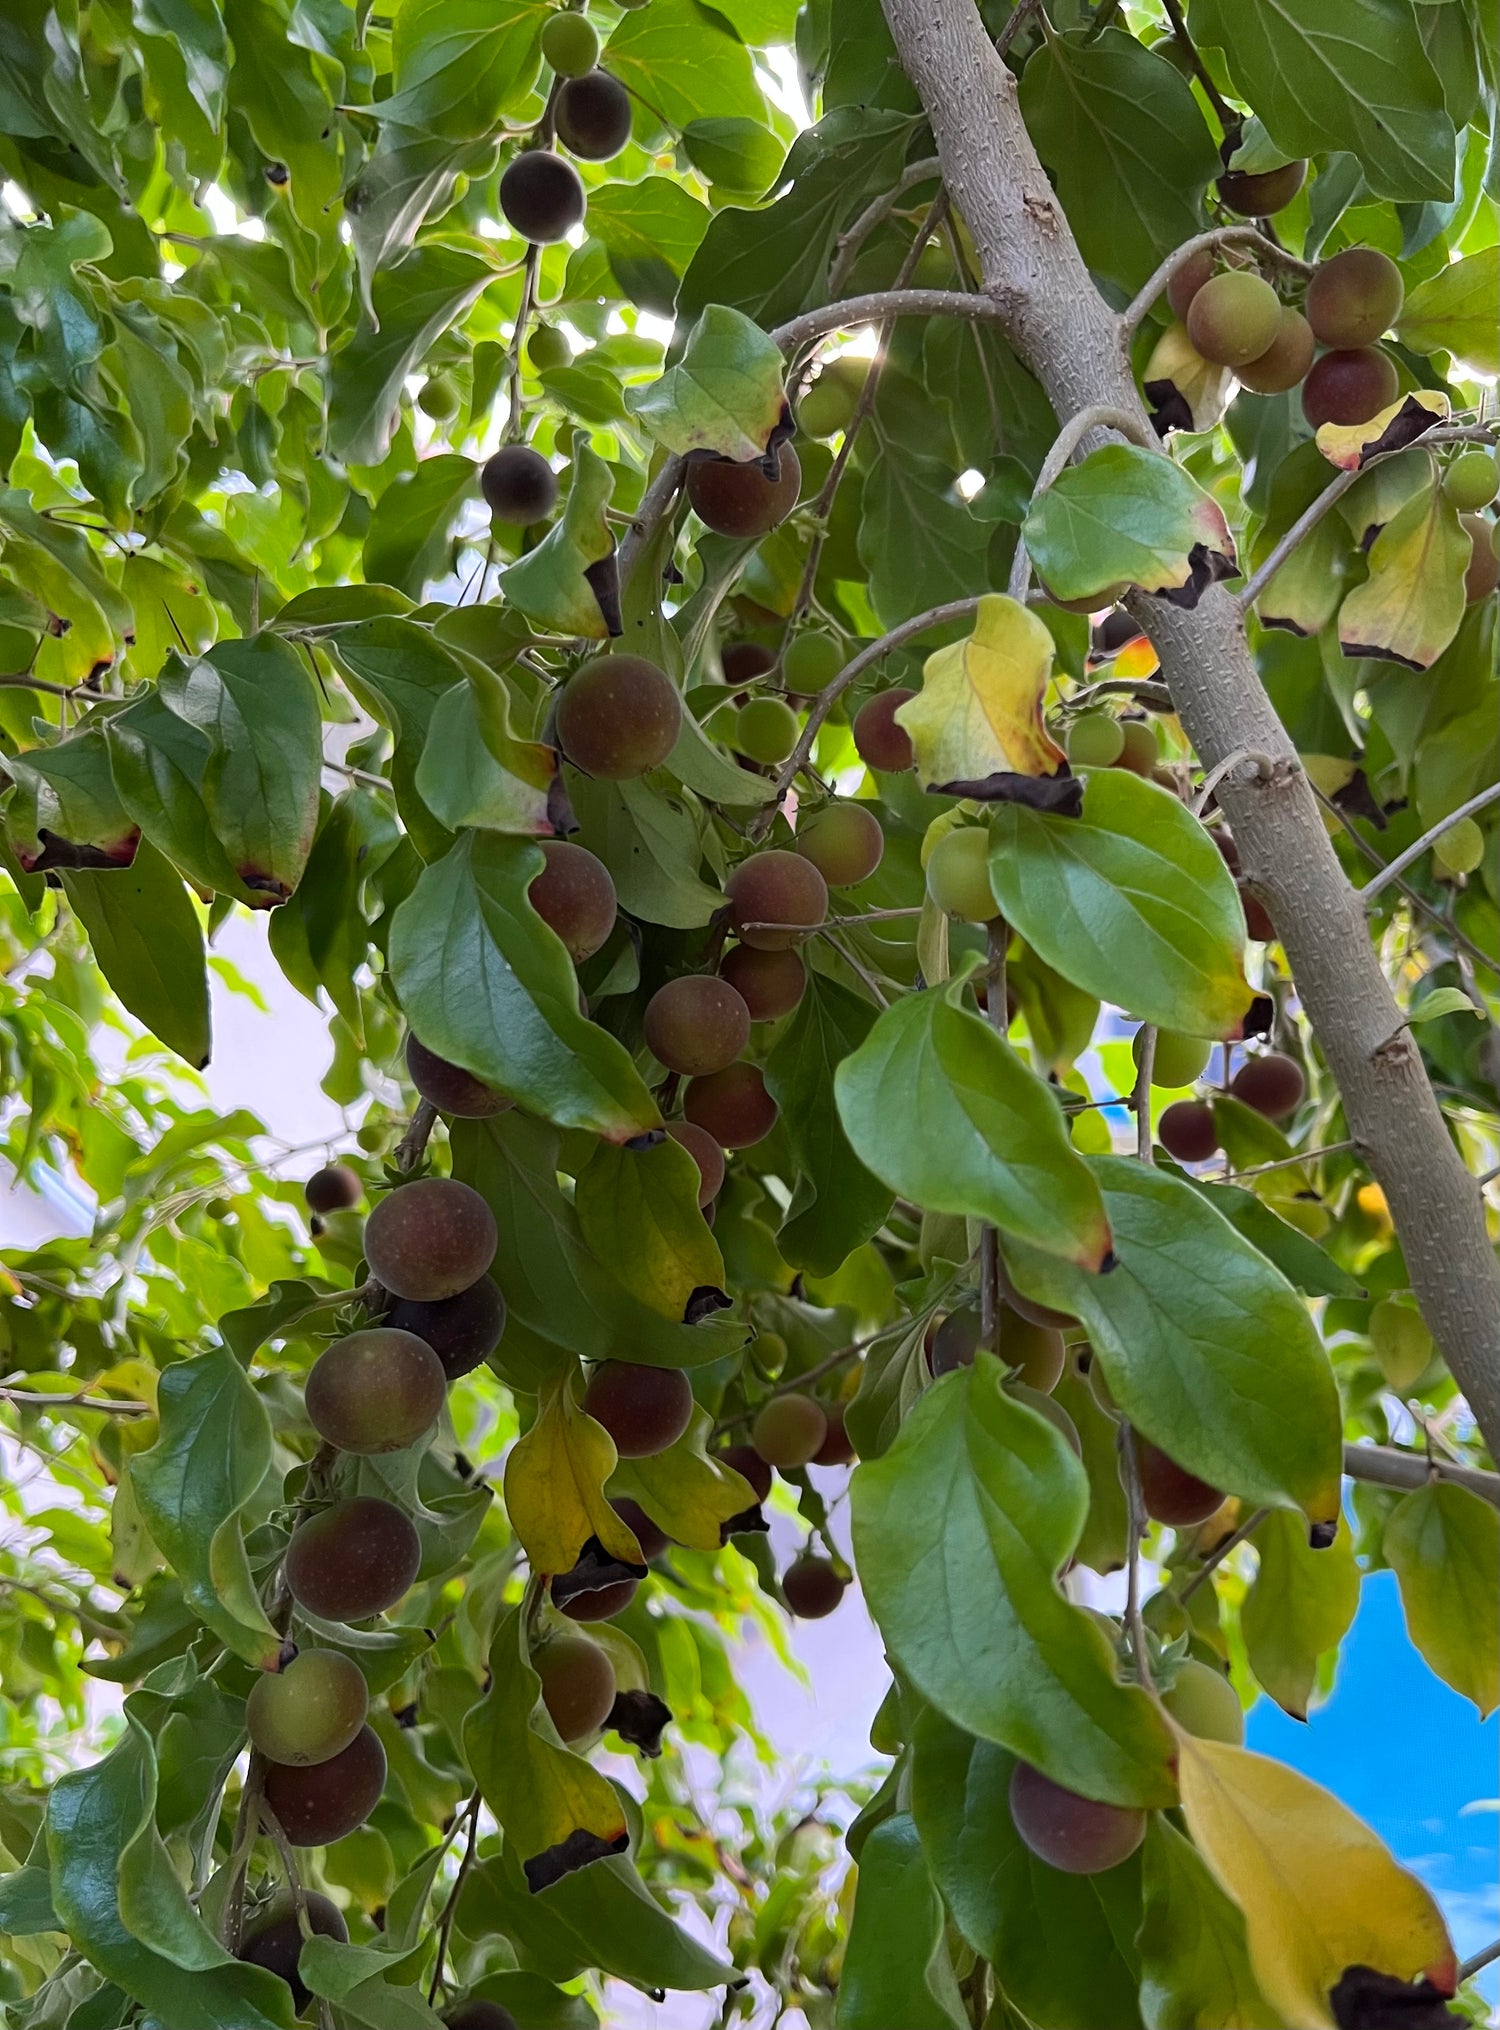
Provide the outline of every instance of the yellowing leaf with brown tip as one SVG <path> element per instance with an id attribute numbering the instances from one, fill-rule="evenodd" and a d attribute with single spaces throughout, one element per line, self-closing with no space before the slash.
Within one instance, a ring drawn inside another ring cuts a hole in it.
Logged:
<path id="1" fill-rule="evenodd" d="M 543 1388 L 534 1425 L 512 1448 L 504 1472 L 504 1496 L 510 1522 L 534 1572 L 552 1575 L 572 1569 L 590 1536 L 596 1537 L 610 1556 L 633 1565 L 639 1560 L 639 1547 L 602 1492 L 617 1463 L 616 1448 L 608 1432 L 574 1402 L 568 1375 Z"/>
<path id="2" fill-rule="evenodd" d="M 1436 390 L 1418 389 L 1407 392 L 1366 422 L 1358 425 L 1322 424 L 1316 432 L 1316 446 L 1332 464 L 1346 470 L 1357 470 L 1379 453 L 1397 450 L 1412 442 L 1451 414 L 1449 396 Z"/>
<path id="3" fill-rule="evenodd" d="M 1444 1994 L 1452 1993 L 1456 1977 L 1455 1953 L 1440 1911 L 1426 1887 L 1396 1861 L 1371 1829 L 1328 1792 L 1287 1766 L 1239 1748 L 1179 1734 L 1179 1780 L 1183 1810 L 1192 1836 L 1215 1876 L 1244 1913 L 1251 1965 L 1267 2000 L 1297 2030 L 1337 2030 L 1328 1995 L 1349 1966 L 1366 1966 L 1408 1982 L 1427 1974 Z"/>
<path id="4" fill-rule="evenodd" d="M 1176 320 L 1159 338 L 1148 360 L 1143 376 L 1143 389 L 1159 426 L 1201 431 L 1213 428 L 1226 409 L 1234 383 L 1233 370 L 1207 361 L 1194 349 L 1184 324 Z"/>
<path id="5" fill-rule="evenodd" d="M 1471 539 L 1456 510 L 1435 483 L 1409 499 L 1389 520 L 1369 549 L 1369 577 L 1345 598 L 1339 614 L 1339 635 L 1344 654 L 1352 658 L 1371 656 L 1426 670 L 1456 635 L 1465 608 L 1465 576 L 1471 555 Z"/>
<path id="6" fill-rule="evenodd" d="M 980 779 L 999 771 L 1035 777 L 1053 775 L 1064 760 L 1063 752 L 1049 737 L 1042 722 L 1041 701 L 1053 668 L 1054 639 L 1039 618 L 1007 595 L 989 595 L 981 600 L 969 639 L 938 649 L 925 661 L 922 692 L 899 708 L 895 716 L 912 739 L 918 776 L 924 786 Z"/>

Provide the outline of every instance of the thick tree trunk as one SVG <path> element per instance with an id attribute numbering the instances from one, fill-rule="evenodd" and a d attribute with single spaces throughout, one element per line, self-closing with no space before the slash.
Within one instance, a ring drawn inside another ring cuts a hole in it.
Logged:
<path id="1" fill-rule="evenodd" d="M 1216 588 L 1190 613 L 1149 598 L 1137 602 L 1185 729 L 1206 769 L 1245 749 L 1276 763 L 1266 780 L 1223 782 L 1219 791 L 1251 883 L 1266 899 L 1303 1002 L 1341 1094 L 1350 1131 L 1386 1193 L 1420 1306 L 1495 1456 L 1500 1459 L 1500 1272 L 1486 1233 L 1481 1194 L 1454 1147 L 1419 1058 L 1381 970 L 1360 903 L 1342 873 L 1308 782 L 1257 674 L 1235 600 Z M 1015 79 L 987 37 L 973 0 L 883 0 L 898 50 L 931 120 L 948 189 L 979 251 L 984 288 L 1000 307 L 1012 345 L 1044 385 L 1062 421 L 1091 405 L 1114 405 L 1144 418 L 1117 319 L 1094 286 L 1021 119 Z"/>

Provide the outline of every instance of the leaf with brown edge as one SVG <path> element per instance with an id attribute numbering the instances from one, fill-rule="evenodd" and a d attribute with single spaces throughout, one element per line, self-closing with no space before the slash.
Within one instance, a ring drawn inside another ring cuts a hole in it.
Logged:
<path id="1" fill-rule="evenodd" d="M 510 1451 L 505 1468 L 504 1491 L 509 1520 L 534 1572 L 550 1575 L 569 1571 L 577 1562 L 589 1538 L 595 1538 L 606 1555 L 634 1567 L 639 1565 L 639 1547 L 602 1492 L 616 1464 L 615 1446 L 607 1431 L 580 1408 L 571 1395 L 571 1370 L 543 1388 L 535 1422 Z"/>
<path id="2" fill-rule="evenodd" d="M 1417 1877 L 1400 1867 L 1373 1831 L 1328 1792 L 1282 1764 L 1242 1749 L 1178 1733 L 1178 1774 L 1187 1825 L 1212 1872 L 1244 1913 L 1251 1964 L 1261 1988 L 1280 2015 L 1300 2030 L 1341 2030 L 1330 1995 L 1350 1968 L 1366 1967 L 1404 1983 L 1425 1975 L 1441 1993 L 1452 1994 L 1456 1981 L 1455 1953 L 1437 1903 Z"/>
<path id="3" fill-rule="evenodd" d="M 14 784 L 5 806 L 5 826 L 21 868 L 28 873 L 64 868 L 119 869 L 132 865 L 141 833 L 123 808 L 114 785 L 109 754 L 102 731 L 96 724 L 54 744 L 5 755 L 5 770 Z"/>
<path id="4" fill-rule="evenodd" d="M 1417 670 L 1428 669 L 1456 635 L 1465 608 L 1465 579 L 1473 541 L 1440 487 L 1434 483 L 1408 500 L 1382 529 L 1369 551 L 1369 577 L 1345 598 L 1339 614 L 1339 639 L 1346 658 L 1372 657 L 1400 663 Z"/>
<path id="5" fill-rule="evenodd" d="M 563 1746 L 541 1700 L 541 1682 L 531 1663 L 523 1609 L 515 1609 L 500 1623 L 489 1654 L 491 1683 L 485 1696 L 470 1710 L 463 1729 L 465 1754 L 479 1789 L 523 1867 L 533 1895 L 593 1861 L 628 1850 L 629 1832 L 621 1802 L 612 1785 L 580 1756 Z"/>
<path id="6" fill-rule="evenodd" d="M 1396 451 L 1412 443 L 1451 415 L 1451 403 L 1446 393 L 1425 388 L 1410 391 L 1360 425 L 1322 424 L 1314 436 L 1318 449 L 1329 462 L 1344 470 L 1359 470 L 1380 453 Z"/>
<path id="7" fill-rule="evenodd" d="M 582 440 L 575 453 L 572 482 L 562 514 L 534 549 L 499 574 L 503 599 L 541 628 L 600 642 L 620 629 L 616 615 L 614 627 L 589 575 L 614 556 L 615 540 L 606 515 L 614 484 L 610 467 Z"/>
<path id="8" fill-rule="evenodd" d="M 1006 595 L 988 595 L 980 601 L 970 637 L 937 650 L 925 661 L 921 693 L 900 706 L 895 717 L 911 738 L 918 777 L 924 788 L 1001 773 L 1050 778 L 1066 760 L 1043 726 L 1041 702 L 1052 673 L 1055 649 L 1052 635 L 1037 616 Z"/>
<path id="9" fill-rule="evenodd" d="M 1147 362 L 1143 376 L 1143 388 L 1157 434 L 1164 437 L 1174 430 L 1204 431 L 1215 427 L 1227 406 L 1234 380 L 1232 369 L 1206 361 L 1192 345 L 1184 324 L 1175 321 L 1159 338 Z"/>
<path id="10" fill-rule="evenodd" d="M 1023 536 L 1037 570 L 1052 596 L 1060 601 L 1101 599 L 1116 586 L 1131 585 L 1191 609 L 1209 584 L 1239 571 L 1234 543 L 1222 510 L 1183 468 L 1164 455 L 1129 444 L 1110 443 L 1062 473 L 1050 488 L 1034 497 L 1023 524 Z"/>

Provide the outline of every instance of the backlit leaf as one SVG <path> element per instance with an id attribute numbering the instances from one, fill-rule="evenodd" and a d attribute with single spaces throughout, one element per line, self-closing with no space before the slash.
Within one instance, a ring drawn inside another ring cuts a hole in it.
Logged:
<path id="1" fill-rule="evenodd" d="M 1039 575 L 1057 600 L 1100 599 L 1114 588 L 1134 585 L 1191 608 L 1207 584 L 1237 571 L 1233 540 L 1221 509 L 1179 464 L 1130 444 L 1108 444 L 1064 471 L 1048 490 L 1034 497 L 1023 524 L 1023 535 Z"/>
<path id="2" fill-rule="evenodd" d="M 613 477 L 607 463 L 585 443 L 580 443 L 575 458 L 572 484 L 561 515 L 534 549 L 499 574 L 503 597 L 537 626 L 594 641 L 603 641 L 611 629 L 586 573 L 591 566 L 601 564 L 615 553 L 615 539 L 605 514 L 613 492 Z"/>
<path id="3" fill-rule="evenodd" d="M 968 2018 L 944 1944 L 944 1913 L 911 1815 L 898 1812 L 872 1831 L 860 1850 L 858 1897 L 839 1984 L 836 2020 L 840 2030 L 887 2030 L 896 2022 L 913 2030 L 963 2030 Z"/>
<path id="4" fill-rule="evenodd" d="M 1500 348 L 1493 309 L 1500 286 L 1500 249 L 1493 245 L 1445 266 L 1409 293 L 1396 323 L 1399 336 L 1419 352 L 1448 351 L 1470 372 L 1491 376 L 1500 373 Z"/>
<path id="5" fill-rule="evenodd" d="M 1055 649 L 1050 632 L 1036 616 L 1006 595 L 989 595 L 981 601 L 969 639 L 936 650 L 925 662 L 921 693 L 898 709 L 896 717 L 912 738 L 918 776 L 924 787 L 983 778 L 999 770 L 1033 776 L 1053 775 L 1066 758 L 1042 725 L 1041 702 L 1052 672 Z"/>
<path id="6" fill-rule="evenodd" d="M 105 873 L 79 869 L 63 876 L 69 899 L 88 933 L 97 963 L 126 1008 L 151 1032 L 195 1068 L 202 1069 L 210 1054 L 210 1009 L 203 936 L 199 918 L 177 872 L 147 843 L 140 845 L 129 868 Z"/>
<path id="7" fill-rule="evenodd" d="M 704 310 L 688 335 L 681 359 L 647 388 L 627 392 L 627 404 L 635 418 L 670 452 L 708 451 L 739 462 L 761 457 L 782 414 L 785 363 L 778 347 L 741 311 L 712 304 Z"/>
<path id="8" fill-rule="evenodd" d="M 615 1447 L 607 1431 L 580 1408 L 572 1396 L 571 1377 L 565 1374 L 543 1392 L 534 1423 L 512 1448 L 507 1458 L 504 1483 L 507 1514 L 533 1571 L 549 1576 L 572 1569 L 590 1536 L 596 1536 L 610 1556 L 631 1564 L 637 1562 L 635 1540 L 604 1497 L 603 1489 L 616 1463 Z"/>
<path id="9" fill-rule="evenodd" d="M 1497 1636 L 1495 1602 L 1500 1589 L 1500 1511 L 1467 1489 L 1438 1478 L 1400 1498 L 1387 1520 L 1383 1541 L 1384 1556 L 1397 1574 L 1408 1630 L 1416 1647 L 1439 1676 L 1488 1715 L 1500 1701 L 1500 1640 Z"/>
<path id="10" fill-rule="evenodd" d="M 620 1461 L 609 1483 L 611 1495 L 630 1495 L 673 1541 L 697 1550 L 717 1552 L 722 1543 L 721 1525 L 755 1505 L 754 1489 L 736 1472 L 707 1451 L 713 1421 L 706 1410 L 695 1407 L 688 1431 L 667 1450 L 644 1458 Z"/>
<path id="11" fill-rule="evenodd" d="M 1339 613 L 1339 640 L 1346 656 L 1384 659 L 1426 670 L 1455 637 L 1465 608 L 1464 580 L 1473 544 L 1454 507 L 1435 484 L 1411 497 L 1382 529 L 1369 552 L 1369 577 L 1346 596 Z"/>
<path id="12" fill-rule="evenodd" d="M 1141 1958 L 1140 2009 L 1147 2030 L 1277 2030 L 1278 2020 L 1257 1984 L 1248 1959 L 1244 1916 L 1219 1885 L 1194 1847 L 1160 1814 L 1150 1822 L 1143 1851 L 1144 1910 L 1137 1940 Z"/>
<path id="13" fill-rule="evenodd" d="M 1360 1575 L 1348 1530 L 1341 1530 L 1330 1547 L 1312 1550 L 1299 1517 L 1279 1509 L 1267 1516 L 1251 1537 L 1259 1556 L 1257 1575 L 1241 1609 L 1241 1625 L 1251 1669 L 1263 1688 L 1292 1716 L 1305 1720 L 1321 1656 L 1337 1647 L 1350 1627 L 1359 1603 Z"/>
<path id="14" fill-rule="evenodd" d="M 602 1141 L 577 1177 L 574 1202 L 585 1243 L 613 1265 L 622 1285 L 641 1301 L 670 1319 L 681 1320 L 694 1291 L 723 1286 L 724 1262 L 698 1204 L 700 1174 L 694 1157 L 670 1136 L 649 1149 L 630 1150 Z"/>

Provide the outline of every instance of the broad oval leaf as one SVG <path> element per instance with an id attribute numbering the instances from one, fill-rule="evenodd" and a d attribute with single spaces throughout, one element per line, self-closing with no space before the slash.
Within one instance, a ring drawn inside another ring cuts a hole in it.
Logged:
<path id="1" fill-rule="evenodd" d="M 1040 705 L 1052 672 L 1056 645 L 1045 624 L 1021 604 L 1005 595 L 988 595 L 980 601 L 970 637 L 937 650 L 925 661 L 921 693 L 898 708 L 896 718 L 911 736 L 919 781 L 926 787 L 980 779 L 1000 771 L 1034 776 L 1053 776 L 1066 757 L 1046 733 Z"/>
<path id="2" fill-rule="evenodd" d="M 177 871 L 148 843 L 142 841 L 129 868 L 104 874 L 88 870 L 69 871 L 63 878 L 69 900 L 83 924 L 99 967 L 124 1006 L 153 1034 L 198 1070 L 208 1063 L 211 1039 L 210 1006 L 202 925 Z"/>
<path id="3" fill-rule="evenodd" d="M 1260 1990 L 1250 1966 L 1243 1914 L 1215 1880 L 1198 1851 L 1160 1814 L 1149 1823 L 1143 1854 L 1144 1909 L 1136 1942 L 1140 1953 L 1140 2011 L 1147 2030 L 1279 2030 L 1279 2019 Z"/>
<path id="4" fill-rule="evenodd" d="M 1055 598 L 1068 601 L 1091 599 L 1129 585 L 1172 598 L 1174 604 L 1194 606 L 1205 585 L 1237 572 L 1234 544 L 1222 511 L 1183 468 L 1164 455 L 1127 444 L 1110 443 L 1064 471 L 1048 489 L 1034 497 L 1023 524 L 1023 537 L 1038 572 Z"/>
<path id="5" fill-rule="evenodd" d="M 1397 321 L 1398 335 L 1418 352 L 1447 351 L 1472 372 L 1492 377 L 1500 373 L 1500 346 L 1493 306 L 1500 291 L 1500 248 L 1494 245 L 1447 264 L 1409 293 Z"/>
<path id="6" fill-rule="evenodd" d="M 1267 1516 L 1250 1538 L 1259 1556 L 1258 1572 L 1241 1608 L 1241 1628 L 1252 1673 L 1282 1708 L 1298 1719 L 1307 1719 L 1308 1703 L 1317 1679 L 1319 1658 L 1338 1647 L 1353 1621 L 1359 1602 L 1361 1577 L 1349 1532 L 1341 1530 L 1332 1545 L 1316 1550 L 1309 1546 L 1305 1530 L 1293 1513 L 1280 1509 Z"/>
<path id="7" fill-rule="evenodd" d="M 1410 1638 L 1434 1671 L 1487 1716 L 1500 1701 L 1500 1642 L 1497 1638 L 1495 1604 L 1500 1591 L 1500 1510 L 1467 1489 L 1443 1480 L 1434 1480 L 1402 1497 L 1388 1517 L 1383 1538 L 1383 1554 L 1397 1575 Z"/>
<path id="8" fill-rule="evenodd" d="M 692 1155 L 670 1136 L 650 1148 L 632 1151 L 602 1141 L 577 1176 L 574 1203 L 584 1241 L 601 1259 L 611 1263 L 624 1289 L 667 1318 L 682 1321 L 695 1291 L 723 1288 L 725 1273 L 722 1255 L 697 1201 L 701 1174 Z"/>
<path id="9" fill-rule="evenodd" d="M 1339 611 L 1339 641 L 1346 657 L 1383 659 L 1421 670 L 1429 667 L 1455 637 L 1465 609 L 1465 578 L 1473 544 L 1454 507 L 1436 483 L 1410 497 L 1382 529 L 1368 552 L 1369 576 L 1346 596 Z"/>

